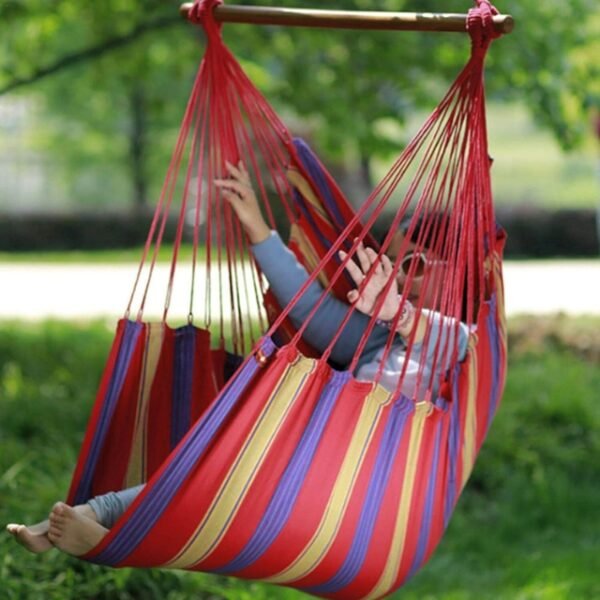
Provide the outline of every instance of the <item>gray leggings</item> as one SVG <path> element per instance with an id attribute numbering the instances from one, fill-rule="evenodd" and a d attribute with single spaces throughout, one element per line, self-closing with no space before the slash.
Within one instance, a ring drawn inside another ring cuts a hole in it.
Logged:
<path id="1" fill-rule="evenodd" d="M 110 492 L 101 496 L 97 496 L 89 500 L 88 504 L 94 512 L 99 523 L 106 528 L 110 529 L 133 501 L 138 494 L 143 488 L 145 484 L 140 485 L 122 490 L 118 492 Z"/>

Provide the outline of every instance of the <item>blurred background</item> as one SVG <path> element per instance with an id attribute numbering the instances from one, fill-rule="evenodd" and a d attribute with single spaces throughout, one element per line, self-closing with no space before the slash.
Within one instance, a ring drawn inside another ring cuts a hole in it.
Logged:
<path id="1" fill-rule="evenodd" d="M 0 521 L 39 521 L 54 501 L 64 496 L 115 323 L 124 310 L 134 270 L 160 190 L 204 44 L 202 32 L 179 17 L 179 3 L 168 0 L 81 2 L 73 0 L 5 0 L 0 6 L 0 460 Z M 487 60 L 488 129 L 498 219 L 508 231 L 506 274 L 511 360 L 505 400 L 447 535 L 428 566 L 398 594 L 399 598 L 505 598 L 544 599 L 600 597 L 600 529 L 596 515 L 600 480 L 600 192 L 600 7 L 596 0 L 521 0 L 496 6 L 516 18 L 515 32 L 494 42 Z M 224 38 L 255 83 L 294 132 L 308 138 L 356 206 L 365 197 L 437 103 L 469 56 L 468 35 L 337 31 L 231 25 L 224 28 Z M 110 571 L 74 561 L 55 552 L 33 558 L 3 535 L 0 539 L 0 598 L 301 598 L 299 593 L 219 577 L 161 572 Z M 354 0 L 319 2 L 239 0 L 241 4 L 371 10 L 467 12 L 468 1 Z"/>

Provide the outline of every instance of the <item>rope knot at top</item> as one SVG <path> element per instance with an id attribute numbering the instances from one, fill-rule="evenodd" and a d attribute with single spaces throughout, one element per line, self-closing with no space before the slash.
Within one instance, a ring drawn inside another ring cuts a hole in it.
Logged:
<path id="1" fill-rule="evenodd" d="M 192 23 L 202 25 L 206 28 L 210 24 L 220 28 L 220 23 L 218 26 L 214 18 L 213 10 L 218 6 L 223 5 L 223 0 L 196 0 L 188 13 L 188 18 Z"/>
<path id="2" fill-rule="evenodd" d="M 499 11 L 487 0 L 475 0 L 477 6 L 468 10 L 467 23 L 467 30 L 471 36 L 473 51 L 485 51 L 492 40 L 498 38 L 501 34 L 494 28 L 493 16 L 498 15 Z"/>

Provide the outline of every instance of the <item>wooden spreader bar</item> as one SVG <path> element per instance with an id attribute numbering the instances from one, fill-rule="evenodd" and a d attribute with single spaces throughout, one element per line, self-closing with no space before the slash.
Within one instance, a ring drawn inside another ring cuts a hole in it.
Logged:
<path id="1" fill-rule="evenodd" d="M 245 23 L 249 24 L 350 29 L 393 30 L 451 32 L 465 32 L 467 15 L 455 13 L 389 12 L 332 10 L 287 8 L 229 5 L 220 5 L 214 8 L 215 21 L 226 23 Z M 496 31 L 503 33 L 510 33 L 515 25 L 511 15 L 495 15 L 493 20 Z M 180 13 L 185 17 L 194 3 L 185 3 L 180 6 Z"/>

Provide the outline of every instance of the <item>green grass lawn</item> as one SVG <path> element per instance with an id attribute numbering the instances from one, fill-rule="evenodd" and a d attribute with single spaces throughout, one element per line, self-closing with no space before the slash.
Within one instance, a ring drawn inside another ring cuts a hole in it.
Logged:
<path id="1" fill-rule="evenodd" d="M 522 319 L 511 323 L 511 352 L 509 378 L 503 404 L 446 535 L 430 562 L 394 599 L 465 599 L 580 600 L 600 597 L 600 527 L 597 517 L 600 446 L 600 395 L 600 319 Z M 76 324 L 50 322 L 36 325 L 0 324 L 0 521 L 37 521 L 46 515 L 53 502 L 64 497 L 112 333 L 104 324 Z M 238 600 L 307 598 L 297 592 L 215 576 L 152 570 L 112 570 L 77 561 L 54 550 L 42 556 L 31 556 L 2 531 L 0 535 L 0 599 L 42 599 L 148 599 L 229 598 Z"/>

